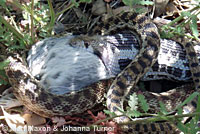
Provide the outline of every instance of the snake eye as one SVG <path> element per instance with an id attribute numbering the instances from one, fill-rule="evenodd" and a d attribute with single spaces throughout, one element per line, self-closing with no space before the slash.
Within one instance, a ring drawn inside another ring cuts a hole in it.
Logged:
<path id="1" fill-rule="evenodd" d="M 39 75 L 37 75 L 34 77 L 38 80 L 41 80 L 41 75 L 37 74 Z"/>

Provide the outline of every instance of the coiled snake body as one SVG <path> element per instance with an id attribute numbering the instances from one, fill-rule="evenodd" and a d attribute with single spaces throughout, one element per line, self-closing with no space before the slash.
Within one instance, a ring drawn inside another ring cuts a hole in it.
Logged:
<path id="1" fill-rule="evenodd" d="M 126 12 L 114 18 L 110 18 L 105 22 L 100 22 L 93 30 L 88 32 L 89 34 L 94 35 L 98 34 L 102 35 L 101 29 L 105 30 L 104 35 L 111 35 L 116 33 L 125 29 L 134 32 L 134 34 L 138 35 L 139 42 L 141 46 L 139 53 L 131 63 L 113 80 L 102 80 L 80 90 L 75 92 L 76 93 L 72 92 L 60 95 L 56 94 L 53 94 L 42 88 L 38 81 L 32 76 L 24 62 L 21 58 L 17 56 L 11 57 L 8 59 L 11 61 L 6 70 L 7 75 L 12 86 L 13 86 L 16 97 L 28 108 L 36 113 L 45 117 L 50 117 L 58 115 L 70 115 L 83 112 L 88 109 L 94 106 L 97 102 L 101 100 L 105 91 L 105 87 L 110 87 L 107 94 L 107 105 L 109 110 L 117 114 L 121 114 L 117 107 L 123 108 L 123 102 L 125 98 L 131 90 L 138 91 L 131 87 L 135 87 L 138 81 L 149 69 L 155 62 L 157 58 L 159 50 L 160 40 L 158 32 L 156 27 L 148 18 L 143 15 L 139 15 L 135 13 L 128 13 Z M 168 127 L 163 127 L 162 123 L 157 124 L 151 124 L 151 130 L 146 131 L 167 131 L 172 129 L 170 125 L 163 123 Z M 139 126 L 135 125 L 129 126 L 128 131 L 132 131 L 143 132 L 147 130 L 138 130 Z M 128 120 L 120 117 L 117 121 L 123 122 Z M 143 93 L 147 95 L 150 93 Z M 113 84 L 110 86 L 111 82 Z"/>

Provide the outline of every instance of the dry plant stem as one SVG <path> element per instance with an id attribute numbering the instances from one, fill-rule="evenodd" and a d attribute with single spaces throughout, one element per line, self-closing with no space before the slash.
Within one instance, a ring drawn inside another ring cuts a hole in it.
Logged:
<path id="1" fill-rule="evenodd" d="M 180 26 L 184 26 L 184 25 L 189 23 L 191 19 L 191 17 L 189 17 L 189 18 L 183 21 L 179 24 L 178 23 L 177 27 Z M 198 12 L 191 14 L 191 16 L 195 15 L 196 17 L 199 13 L 200 15 L 200 11 L 196 11 Z M 179 17 L 180 17 L 180 16 L 179 15 Z"/>
<path id="2" fill-rule="evenodd" d="M 169 122 L 173 121 L 177 121 L 179 118 L 188 117 L 193 117 L 198 115 L 199 117 L 200 113 L 198 112 L 193 112 L 195 113 L 186 114 L 176 115 L 162 116 L 161 116 L 150 118 L 140 120 L 132 121 L 124 123 L 120 123 L 118 124 L 119 126 L 124 125 L 132 124 L 136 124 L 140 123 L 145 124 L 158 121 L 171 121 Z"/>
<path id="3" fill-rule="evenodd" d="M 0 22 L 2 23 L 10 30 L 20 39 L 23 39 L 24 38 L 22 34 L 20 33 L 11 25 L 1 16 L 0 17 Z"/>
<path id="4" fill-rule="evenodd" d="M 198 9 L 199 9 L 199 6 L 197 6 L 192 9 L 187 12 L 190 12 L 191 13 L 190 17 L 189 15 L 187 19 L 183 20 L 184 17 L 186 16 L 182 15 L 178 17 L 169 23 L 165 26 L 164 26 L 161 28 L 165 30 L 166 28 L 169 29 L 171 28 L 170 27 L 172 28 L 171 29 L 172 29 L 172 33 L 179 34 L 177 35 L 183 36 L 187 36 L 189 38 L 194 39 L 194 38 L 199 41 L 199 39 L 197 39 L 193 36 L 188 35 L 184 34 L 183 34 L 176 32 L 176 29 L 179 27 L 183 27 L 190 22 L 191 18 L 191 16 L 195 15 L 196 17 L 200 12 Z M 174 24 L 182 20 L 184 21 L 182 21 L 180 24 L 178 24 L 174 29 L 171 27 L 172 26 Z"/>
<path id="5" fill-rule="evenodd" d="M 151 117 L 139 120 L 131 121 L 125 123 L 121 123 L 117 124 L 120 126 L 123 125 L 136 124 L 140 123 L 145 124 L 158 121 L 168 121 L 173 123 L 173 121 L 177 121 L 179 118 L 188 117 L 200 116 L 200 113 L 199 112 L 196 112 L 188 114 L 174 115 L 161 115 L 157 116 L 154 114 L 143 114 L 143 116 L 147 116 L 150 115 L 155 117 Z M 95 125 L 97 125 L 101 123 L 102 122 L 103 122 L 114 119 L 115 118 L 123 116 L 128 116 L 124 114 L 122 115 L 118 115 L 111 117 L 105 118 L 107 119 L 100 120 L 89 126 L 91 128 Z"/>
<path id="6" fill-rule="evenodd" d="M 21 32 L 14 19 L 13 16 L 10 16 L 11 21 L 15 29 L 20 33 Z"/>
<path id="7" fill-rule="evenodd" d="M 165 26 L 169 26 L 167 27 L 171 26 L 177 22 L 183 19 L 185 17 L 182 15 L 176 18 Z M 188 12 L 192 12 L 198 9 L 200 7 L 198 6 L 195 7 Z"/>
<path id="8" fill-rule="evenodd" d="M 30 14 L 31 20 L 31 34 L 32 42 L 34 43 L 35 42 L 34 31 L 34 24 L 33 20 L 34 12 L 34 0 L 32 0 L 31 3 L 31 16 Z"/>
<path id="9" fill-rule="evenodd" d="M 23 11 L 25 11 L 30 14 L 31 14 L 31 13 L 30 9 L 26 6 L 21 5 L 18 1 L 15 0 L 11 2 L 17 7 Z M 38 17 L 34 15 L 33 17 L 35 21 L 38 21 L 36 22 L 42 24 L 42 21 L 37 18 Z"/>
<path id="10" fill-rule="evenodd" d="M 57 18 L 62 14 L 73 7 L 74 7 L 74 4 L 70 2 L 65 9 L 60 12 L 59 11 L 56 15 L 56 19 Z"/>
<path id="11" fill-rule="evenodd" d="M 129 118 L 126 114 L 121 114 L 123 115 L 117 115 L 110 117 L 107 118 L 102 120 L 99 120 L 93 124 L 88 127 L 92 127 L 93 125 L 97 125 L 102 122 L 103 122 L 114 119 L 115 118 L 125 116 Z M 153 114 L 143 113 L 142 116 L 154 116 L 155 118 L 156 114 Z"/>

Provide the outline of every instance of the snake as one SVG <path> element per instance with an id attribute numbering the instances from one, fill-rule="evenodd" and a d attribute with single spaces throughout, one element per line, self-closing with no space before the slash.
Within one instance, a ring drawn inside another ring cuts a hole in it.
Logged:
<path id="1" fill-rule="evenodd" d="M 107 95 L 107 105 L 109 110 L 117 114 L 121 114 L 117 107 L 123 108 L 123 102 L 125 98 L 131 90 L 138 92 L 131 87 L 136 87 L 136 85 L 139 80 L 153 65 L 156 62 L 159 50 L 160 44 L 160 38 L 156 26 L 152 23 L 150 19 L 144 15 L 133 13 L 129 13 L 125 12 L 118 16 L 109 18 L 106 22 L 101 22 L 90 31 L 87 33 L 90 35 L 94 35 L 98 37 L 104 35 L 111 35 L 116 33 L 125 29 L 134 32 L 138 37 L 140 45 L 140 50 L 136 57 L 120 72 L 116 78 L 107 80 L 101 80 L 84 88 L 84 89 L 78 91 L 60 95 L 51 93 L 46 90 L 40 85 L 38 80 L 34 78 L 28 69 L 26 62 L 18 55 L 13 55 L 9 57 L 10 63 L 5 69 L 10 83 L 13 87 L 15 96 L 29 109 L 34 112 L 42 116 L 46 117 L 50 117 L 58 115 L 72 115 L 78 112 L 83 112 L 88 109 L 93 107 L 96 103 L 102 99 L 103 95 L 106 91 L 105 87 L 109 87 Z M 151 131 L 168 131 L 172 129 L 170 125 L 166 123 L 154 123 L 150 125 Z M 143 125 L 143 130 L 139 129 L 139 125 L 131 126 L 128 131 L 141 132 L 146 132 L 147 124 Z M 97 38 L 93 38 L 89 37 L 89 41 L 96 41 Z M 116 120 L 119 122 L 124 122 L 124 118 L 121 118 Z M 145 92 L 146 96 L 151 95 L 151 93 Z M 191 64 L 192 67 L 196 70 L 195 66 Z M 86 36 L 81 36 L 82 40 Z M 197 70 L 194 74 L 198 74 Z M 103 28 L 104 32 L 101 32 Z"/>

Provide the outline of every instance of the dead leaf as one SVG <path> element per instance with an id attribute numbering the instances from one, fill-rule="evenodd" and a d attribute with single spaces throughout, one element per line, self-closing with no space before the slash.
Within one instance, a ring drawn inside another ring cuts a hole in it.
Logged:
<path id="1" fill-rule="evenodd" d="M 166 14 L 170 16 L 171 16 L 175 13 L 178 13 L 179 12 L 177 8 L 174 4 L 174 3 L 171 2 L 167 4 L 169 5 L 166 6 Z"/>
<path id="2" fill-rule="evenodd" d="M 4 118 L 10 129 L 16 133 L 17 134 L 28 134 L 32 131 L 36 131 L 35 130 L 38 132 L 42 130 L 43 129 L 39 129 L 42 127 L 43 128 L 47 128 L 45 127 L 44 126 L 46 122 L 46 119 L 35 114 L 26 114 L 22 115 L 18 114 L 11 114 L 6 112 L 2 106 L 1 106 L 4 116 Z M 40 125 L 44 124 L 43 125 L 43 126 Z"/>
<path id="3" fill-rule="evenodd" d="M 155 8 L 154 17 L 160 16 L 161 14 L 165 12 L 167 4 L 168 4 L 169 0 L 155 0 Z"/>
<path id="4" fill-rule="evenodd" d="M 10 114 L 6 112 L 2 106 L 1 106 L 4 116 L 6 122 L 11 130 L 13 131 L 17 134 L 28 134 L 28 132 L 26 128 L 25 119 L 19 114 Z"/>
<path id="5" fill-rule="evenodd" d="M 25 120 L 28 125 L 33 125 L 34 126 L 41 125 L 46 123 L 46 119 L 40 116 L 33 113 L 31 114 L 25 114 L 22 116 Z"/>
<path id="6" fill-rule="evenodd" d="M 9 109 L 15 107 L 22 106 L 22 103 L 17 100 L 14 96 L 13 93 L 5 93 L 4 91 L 3 96 L 1 96 L 0 101 L 0 106 L 2 106 L 7 109 Z M 7 91 L 6 89 L 5 91 Z"/>
<path id="7" fill-rule="evenodd" d="M 97 15 L 101 15 L 105 13 L 106 13 L 107 9 L 106 11 L 106 5 L 104 1 L 103 0 L 99 0 L 93 3 L 92 11 L 92 14 Z"/>
<path id="8" fill-rule="evenodd" d="M 65 118 L 61 117 L 53 117 L 52 120 L 53 123 L 56 123 L 56 126 L 59 127 L 64 125 L 68 122 L 65 121 Z"/>

